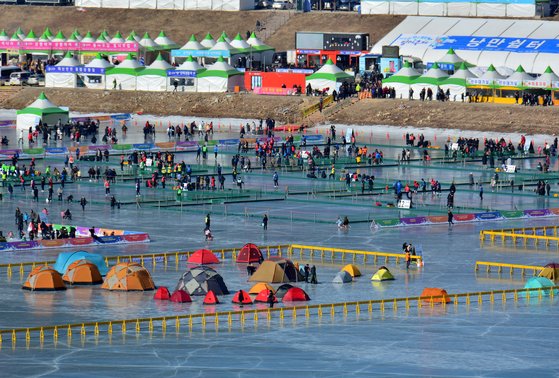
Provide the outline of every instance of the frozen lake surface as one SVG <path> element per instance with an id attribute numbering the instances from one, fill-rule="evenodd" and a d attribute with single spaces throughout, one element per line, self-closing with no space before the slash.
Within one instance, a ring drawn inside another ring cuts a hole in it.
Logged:
<path id="1" fill-rule="evenodd" d="M 110 189 L 123 204 L 122 209 L 110 209 L 102 183 L 88 180 L 66 184 L 65 195 L 84 196 L 90 201 L 83 213 L 77 202 L 45 204 L 43 192 L 40 203 L 32 203 L 29 192 L 16 187 L 12 200 L 5 193 L 0 214 L 0 231 L 15 230 L 14 217 L 16 206 L 27 212 L 48 207 L 52 221 L 61 222 L 59 213 L 69 207 L 74 215 L 73 224 L 148 232 L 153 242 L 147 244 L 88 247 L 84 250 L 107 256 L 152 253 L 182 250 L 237 248 L 250 241 L 259 245 L 299 244 L 400 253 L 404 241 L 422 247 L 425 266 L 408 270 L 391 260 L 388 265 L 396 280 L 377 284 L 369 280 L 380 264 L 356 260 L 364 275 L 348 285 L 332 284 L 331 279 L 348 261 L 304 257 L 292 259 L 317 265 L 319 285 L 299 284 L 311 297 L 310 304 L 416 296 L 426 287 L 442 287 L 450 293 L 522 288 L 529 276 L 474 272 L 475 260 L 542 266 L 557 259 L 557 248 L 480 245 L 479 230 L 557 224 L 557 218 L 538 218 L 457 224 L 450 230 L 446 224 L 374 229 L 369 219 L 446 214 L 446 195 L 418 194 L 415 210 L 400 210 L 384 206 L 395 198 L 381 189 L 395 180 L 439 179 L 446 190 L 452 181 L 466 184 L 471 170 L 477 180 L 488 181 L 494 173 L 477 162 L 359 168 L 360 173 L 376 175 L 374 195 L 362 193 L 357 183 L 347 195 L 343 181 L 308 179 L 303 172 L 280 171 L 280 190 L 273 190 L 272 171 L 257 169 L 243 175 L 249 198 L 242 203 L 229 175 L 226 182 L 227 193 L 238 200 L 226 203 L 186 200 L 177 205 L 172 188 L 142 189 L 140 205 L 135 204 L 134 181 L 119 181 Z M 465 305 L 392 311 L 367 313 L 318 317 L 263 321 L 256 328 L 249 320 L 245 326 L 220 327 L 218 332 L 210 325 L 205 332 L 183 326 L 178 336 L 171 327 L 166 334 L 129 331 L 125 337 L 115 331 L 112 337 L 87 335 L 83 343 L 77 334 L 70 343 L 62 335 L 55 347 L 50 336 L 41 347 L 35 338 L 28 347 L 21 338 L 13 349 L 8 337 L 4 337 L 0 357 L 3 374 L 7 376 L 36 376 L 71 377 L 84 375 L 154 377 L 182 376 L 223 377 L 373 376 L 430 376 L 553 377 L 558 375 L 556 346 L 559 341 L 557 299 L 544 298 L 541 302 L 513 301 Z M 131 319 L 239 309 L 227 295 L 215 309 L 203 307 L 199 296 L 190 305 L 152 301 L 153 292 L 113 293 L 94 287 L 72 287 L 64 292 L 29 292 L 21 290 L 22 279 L 16 270 L 10 279 L 1 267 L 2 299 L 0 328 L 5 329 L 94 321 Z M 454 206 L 466 212 L 559 207 L 559 198 L 536 196 L 528 185 L 522 193 L 504 185 L 493 192 L 487 185 L 483 202 L 479 199 L 477 187 L 458 186 Z M 250 288 L 245 269 L 227 258 L 216 267 L 231 291 Z M 187 265 L 182 261 L 177 269 L 172 261 L 168 266 L 147 264 L 156 285 L 173 289 Z M 61 250 L 51 249 L 22 252 L 7 252 L 0 255 L 0 263 L 54 260 Z M 229 172 L 231 152 L 224 151 L 215 162 L 212 152 L 206 164 L 197 164 L 194 153 L 177 154 L 178 158 L 212 175 L 218 162 Z M 374 129 L 374 135 L 393 134 L 384 150 L 394 159 L 401 149 L 403 129 L 377 126 L 362 131 L 367 145 L 367 130 Z M 544 158 L 519 161 L 525 175 L 514 175 L 515 182 L 541 177 L 534 167 Z M 204 215 L 210 213 L 215 241 L 205 242 L 202 234 Z M 349 232 L 337 231 L 335 219 L 347 215 L 352 222 Z M 64 165 L 61 158 L 51 157 L 37 162 L 39 168 Z M 125 143 L 143 142 L 141 131 L 131 127 Z M 557 193 L 557 159 L 552 157 L 551 190 Z M 265 212 L 270 218 L 268 231 L 262 230 L 261 219 Z M 215 139 L 238 136 L 227 131 L 214 135 Z M 118 168 L 119 156 L 113 156 L 107 165 Z M 79 162 L 83 171 L 99 162 Z M 161 131 L 157 138 L 164 142 L 169 138 Z M 140 126 L 151 116 L 135 119 Z M 536 140 L 551 142 L 553 138 L 542 136 Z M 221 123 L 239 123 L 247 120 L 228 120 Z M 518 143 L 518 135 L 511 135 L 514 144 Z M 446 138 L 438 136 L 439 145 Z"/>

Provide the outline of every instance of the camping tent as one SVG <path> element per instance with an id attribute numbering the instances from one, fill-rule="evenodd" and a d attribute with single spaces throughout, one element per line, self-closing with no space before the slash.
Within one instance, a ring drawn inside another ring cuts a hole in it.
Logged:
<path id="1" fill-rule="evenodd" d="M 60 274 L 49 266 L 43 265 L 34 268 L 30 273 L 23 285 L 22 289 L 34 291 L 45 291 L 66 290 L 66 287 L 64 283 Z"/>
<path id="2" fill-rule="evenodd" d="M 352 264 L 348 264 L 342 268 L 342 270 L 347 272 L 353 277 L 358 277 L 362 275 L 359 269 L 356 265 Z"/>
<path id="3" fill-rule="evenodd" d="M 538 276 L 540 277 L 544 277 L 556 282 L 559 281 L 559 263 L 548 263 L 544 268 L 539 274 Z"/>
<path id="4" fill-rule="evenodd" d="M 192 264 L 202 265 L 205 264 L 215 264 L 220 262 L 218 258 L 212 253 L 212 251 L 205 249 L 201 249 L 196 251 L 188 258 L 187 263 Z"/>
<path id="5" fill-rule="evenodd" d="M 343 270 L 337 273 L 332 281 L 334 283 L 339 283 L 343 284 L 344 283 L 348 283 L 352 282 L 353 278 L 347 271 Z"/>
<path id="6" fill-rule="evenodd" d="M 96 89 L 105 89 L 106 85 L 106 79 L 105 72 L 110 69 L 114 67 L 110 62 L 105 59 L 103 59 L 100 53 L 97 53 L 94 59 L 84 66 L 84 72 L 80 74 L 80 76 L 84 84 L 87 88 Z"/>
<path id="7" fill-rule="evenodd" d="M 262 253 L 256 245 L 251 243 L 247 243 L 242 247 L 237 256 L 236 263 L 243 263 L 260 262 L 263 258 Z"/>
<path id="8" fill-rule="evenodd" d="M 101 284 L 103 280 L 98 268 L 97 268 L 96 264 L 84 259 L 73 261 L 68 268 L 62 278 L 64 282 L 69 283 L 73 285 L 90 285 Z"/>
<path id="9" fill-rule="evenodd" d="M 167 72 L 174 69 L 169 63 L 164 60 L 160 53 L 158 55 L 155 61 L 150 65 L 138 73 L 137 82 L 137 90 L 150 91 L 167 91 L 169 85 L 169 81 Z"/>
<path id="10" fill-rule="evenodd" d="M 241 304 L 252 304 L 252 301 L 249 295 L 246 291 L 242 290 L 238 290 L 240 291 L 236 292 L 232 299 L 232 303 Z M 242 300 L 240 300 L 240 293 L 242 293 Z"/>
<path id="11" fill-rule="evenodd" d="M 274 288 L 270 285 L 269 284 L 264 282 L 254 284 L 249 291 L 249 294 L 257 294 L 261 292 L 263 290 L 271 290 L 274 292 L 275 292 Z"/>
<path id="12" fill-rule="evenodd" d="M 109 271 L 101 287 L 108 290 L 131 291 L 137 291 L 154 290 L 155 286 L 149 272 L 138 263 L 122 262 L 112 267 Z"/>
<path id="13" fill-rule="evenodd" d="M 555 286 L 555 283 L 548 278 L 544 277 L 531 277 L 526 283 L 524 287 L 526 289 L 533 289 L 535 290 L 530 290 L 526 292 L 522 293 L 525 297 L 529 294 L 531 296 L 535 296 L 539 295 L 539 292 L 546 296 L 550 295 L 552 289 L 548 289 Z M 552 294 L 557 295 L 559 291 L 555 289 Z M 541 288 L 543 290 L 537 290 Z"/>
<path id="14" fill-rule="evenodd" d="M 271 290 L 266 289 L 262 289 L 257 295 L 254 300 L 254 302 L 261 302 L 266 303 L 268 302 L 268 298 L 270 291 Z M 273 297 L 273 302 L 275 303 L 279 302 L 278 301 L 275 295 Z"/>
<path id="15" fill-rule="evenodd" d="M 78 67 L 84 67 L 77 59 L 73 57 L 71 53 L 67 52 L 64 58 L 54 66 L 46 66 L 45 83 L 45 87 L 68 88 L 76 88 L 78 85 L 78 72 L 77 74 Z"/>
<path id="16" fill-rule="evenodd" d="M 287 292 L 287 291 L 295 286 L 285 283 L 287 284 L 283 284 L 278 287 L 275 294 L 277 298 L 282 299 L 283 297 Z"/>
<path id="17" fill-rule="evenodd" d="M 169 300 L 171 296 L 171 295 L 167 287 L 163 286 L 159 287 L 158 286 L 157 290 L 154 295 L 153 299 L 156 300 Z"/>
<path id="18" fill-rule="evenodd" d="M 244 73 L 239 71 L 224 61 L 222 57 L 219 57 L 216 62 L 205 71 L 198 75 L 198 91 L 201 92 L 232 92 L 231 91 L 244 89 Z"/>
<path id="19" fill-rule="evenodd" d="M 154 41 L 156 44 L 160 46 L 160 49 L 165 50 L 169 50 L 176 49 L 180 46 L 173 41 L 168 37 L 164 31 L 160 31 L 159 35 L 158 36 Z"/>
<path id="20" fill-rule="evenodd" d="M 285 271 L 279 263 L 275 261 L 266 260 L 262 263 L 249 279 L 250 282 L 260 282 L 277 283 L 294 282 L 287 275 Z"/>
<path id="21" fill-rule="evenodd" d="M 381 281 L 394 280 L 394 277 L 389 270 L 386 267 L 382 267 L 372 276 L 371 280 L 374 281 Z"/>
<path id="22" fill-rule="evenodd" d="M 317 71 L 306 78 L 306 83 L 311 85 L 313 89 L 323 90 L 327 88 L 330 95 L 335 89 L 338 93 L 342 83 L 348 81 L 353 82 L 355 77 L 343 71 L 334 64 L 330 58 L 328 61 Z"/>
<path id="23" fill-rule="evenodd" d="M 170 296 L 170 301 L 177 303 L 183 303 L 192 302 L 192 300 L 190 296 L 186 291 L 182 290 L 177 290 Z"/>
<path id="24" fill-rule="evenodd" d="M 218 298 L 212 290 L 209 290 L 205 296 L 204 301 L 203 299 L 203 304 L 210 304 L 208 305 L 214 304 L 218 304 L 219 302 Z"/>
<path id="25" fill-rule="evenodd" d="M 446 290 L 439 288 L 425 288 L 421 294 L 420 297 L 422 297 L 426 302 L 433 303 L 450 303 L 450 298 L 447 293 Z M 439 298 L 434 298 L 434 297 L 438 297 Z"/>
<path id="26" fill-rule="evenodd" d="M 96 265 L 101 275 L 104 276 L 108 273 L 108 268 L 102 255 L 90 253 L 83 251 L 78 251 L 74 252 L 64 252 L 59 254 L 53 268 L 61 274 L 63 274 L 67 271 L 69 266 L 74 262 L 78 260 L 85 260 Z"/>
<path id="27" fill-rule="evenodd" d="M 476 78 L 476 76 L 468 69 L 466 64 L 462 62 L 456 71 L 448 78 L 442 82 L 440 86 L 442 90 L 446 92 L 448 90 L 450 93 L 450 99 L 455 101 L 462 98 L 462 95 L 466 95 L 466 88 L 468 84 L 468 79 Z"/>
<path id="28" fill-rule="evenodd" d="M 449 75 L 444 71 L 440 69 L 437 63 L 434 63 L 432 67 L 428 71 L 412 82 L 411 86 L 414 91 L 419 94 L 422 89 L 426 90 L 431 89 L 435 94 L 439 87 Z"/>
<path id="29" fill-rule="evenodd" d="M 58 107 L 48 100 L 43 91 L 37 99 L 26 108 L 17 111 L 17 119 L 16 124 L 18 130 L 26 130 L 30 127 L 37 125 L 41 122 L 44 124 L 54 125 L 60 120 L 63 125 L 69 121 L 69 111 Z"/>
<path id="30" fill-rule="evenodd" d="M 185 272 L 180 279 L 176 287 L 176 290 L 182 289 L 186 291 L 191 295 L 206 295 L 211 290 L 217 295 L 225 295 L 230 294 L 224 282 L 222 277 L 213 269 L 207 266 L 200 266 L 194 267 Z"/>
<path id="31" fill-rule="evenodd" d="M 402 68 L 397 72 L 393 75 L 387 78 L 382 81 L 383 86 L 388 86 L 395 89 L 397 99 L 398 98 L 409 98 L 409 90 L 412 82 L 420 76 L 420 73 L 413 68 L 410 62 L 405 62 Z"/>
<path id="32" fill-rule="evenodd" d="M 137 86 L 137 77 L 140 71 L 144 68 L 137 60 L 133 58 L 131 54 L 128 54 L 126 59 L 121 63 L 113 68 L 106 70 L 106 89 L 110 89 L 113 88 L 115 80 L 117 85 L 117 89 L 126 90 L 136 90 Z"/>
<path id="33" fill-rule="evenodd" d="M 311 299 L 310 298 L 306 292 L 302 289 L 297 287 L 292 287 L 284 294 L 282 298 L 282 302 L 303 301 L 308 301 Z"/>

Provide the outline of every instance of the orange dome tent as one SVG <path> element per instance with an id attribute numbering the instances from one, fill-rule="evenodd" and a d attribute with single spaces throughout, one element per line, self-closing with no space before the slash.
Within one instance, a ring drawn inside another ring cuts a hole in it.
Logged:
<path id="1" fill-rule="evenodd" d="M 439 288 L 425 288 L 421 294 L 422 299 L 426 302 L 430 303 L 431 301 L 434 303 L 449 303 L 452 301 L 451 300 L 446 291 L 446 290 Z"/>
<path id="2" fill-rule="evenodd" d="M 239 263 L 245 263 L 258 262 L 263 259 L 262 254 L 258 247 L 255 244 L 249 243 L 243 246 L 239 252 L 236 262 Z"/>
<path id="3" fill-rule="evenodd" d="M 249 290 L 249 294 L 258 294 L 263 290 L 270 290 L 274 293 L 275 293 L 275 289 L 269 284 L 264 282 L 259 282 L 252 286 L 253 287 Z"/>
<path id="4" fill-rule="evenodd" d="M 205 249 L 200 249 L 195 252 L 188 258 L 187 263 L 195 264 L 199 265 L 206 264 L 213 264 L 220 263 L 219 259 L 212 253 L 212 251 Z"/>
<path id="5" fill-rule="evenodd" d="M 55 270 L 49 266 L 39 266 L 33 269 L 30 273 L 27 279 L 23 285 L 22 289 L 34 291 L 45 291 L 66 290 L 66 287 L 62 279 L 62 276 Z"/>
<path id="6" fill-rule="evenodd" d="M 73 262 L 69 265 L 63 277 L 62 278 L 64 282 L 74 285 L 94 285 L 103 283 L 103 280 L 98 268 L 97 265 L 87 260 L 81 259 Z"/>
<path id="7" fill-rule="evenodd" d="M 342 271 L 346 271 L 347 272 L 353 277 L 358 277 L 362 275 L 359 269 L 356 265 L 352 264 L 348 264 L 342 268 Z"/>
<path id="8" fill-rule="evenodd" d="M 541 277 L 545 277 L 553 281 L 559 281 L 559 263 L 548 263 L 544 268 L 539 274 L 538 276 Z"/>
<path id="9" fill-rule="evenodd" d="M 255 297 L 254 302 L 259 302 L 268 303 L 268 298 L 270 290 L 266 289 L 264 289 L 260 292 L 259 292 L 257 296 Z M 278 301 L 275 295 L 273 297 L 273 302 L 275 303 L 279 302 Z"/>
<path id="10" fill-rule="evenodd" d="M 183 303 L 192 302 L 192 300 L 190 296 L 186 291 L 182 290 L 178 289 L 180 290 L 176 290 L 172 295 L 171 294 L 170 301 L 177 303 Z"/>
<path id="11" fill-rule="evenodd" d="M 233 296 L 232 303 L 241 304 L 252 304 L 252 301 L 249 295 L 246 291 L 240 290 Z M 243 298 L 242 301 L 239 299 L 240 295 L 241 292 L 243 294 Z"/>
<path id="12" fill-rule="evenodd" d="M 138 263 L 122 262 L 112 267 L 109 271 L 102 286 L 102 289 L 128 291 L 135 291 L 154 290 L 155 286 L 149 272 Z"/>

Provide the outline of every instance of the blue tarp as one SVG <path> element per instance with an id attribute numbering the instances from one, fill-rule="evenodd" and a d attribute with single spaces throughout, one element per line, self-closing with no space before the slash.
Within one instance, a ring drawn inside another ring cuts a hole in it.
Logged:
<path id="1" fill-rule="evenodd" d="M 74 252 L 64 252 L 59 254 L 55 264 L 54 269 L 63 275 L 66 271 L 69 265 L 71 265 L 74 261 L 84 259 L 89 261 L 97 266 L 101 275 L 104 276 L 108 273 L 108 268 L 105 263 L 103 256 L 96 254 L 89 253 L 84 251 L 78 251 Z"/>

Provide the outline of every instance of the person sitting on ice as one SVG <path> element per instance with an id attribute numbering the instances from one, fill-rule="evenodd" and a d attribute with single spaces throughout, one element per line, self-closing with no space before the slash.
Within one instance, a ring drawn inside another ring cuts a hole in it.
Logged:
<path id="1" fill-rule="evenodd" d="M 209 228 L 205 228 L 204 232 L 205 238 L 206 241 L 210 241 L 213 240 L 213 236 L 210 229 Z"/>

